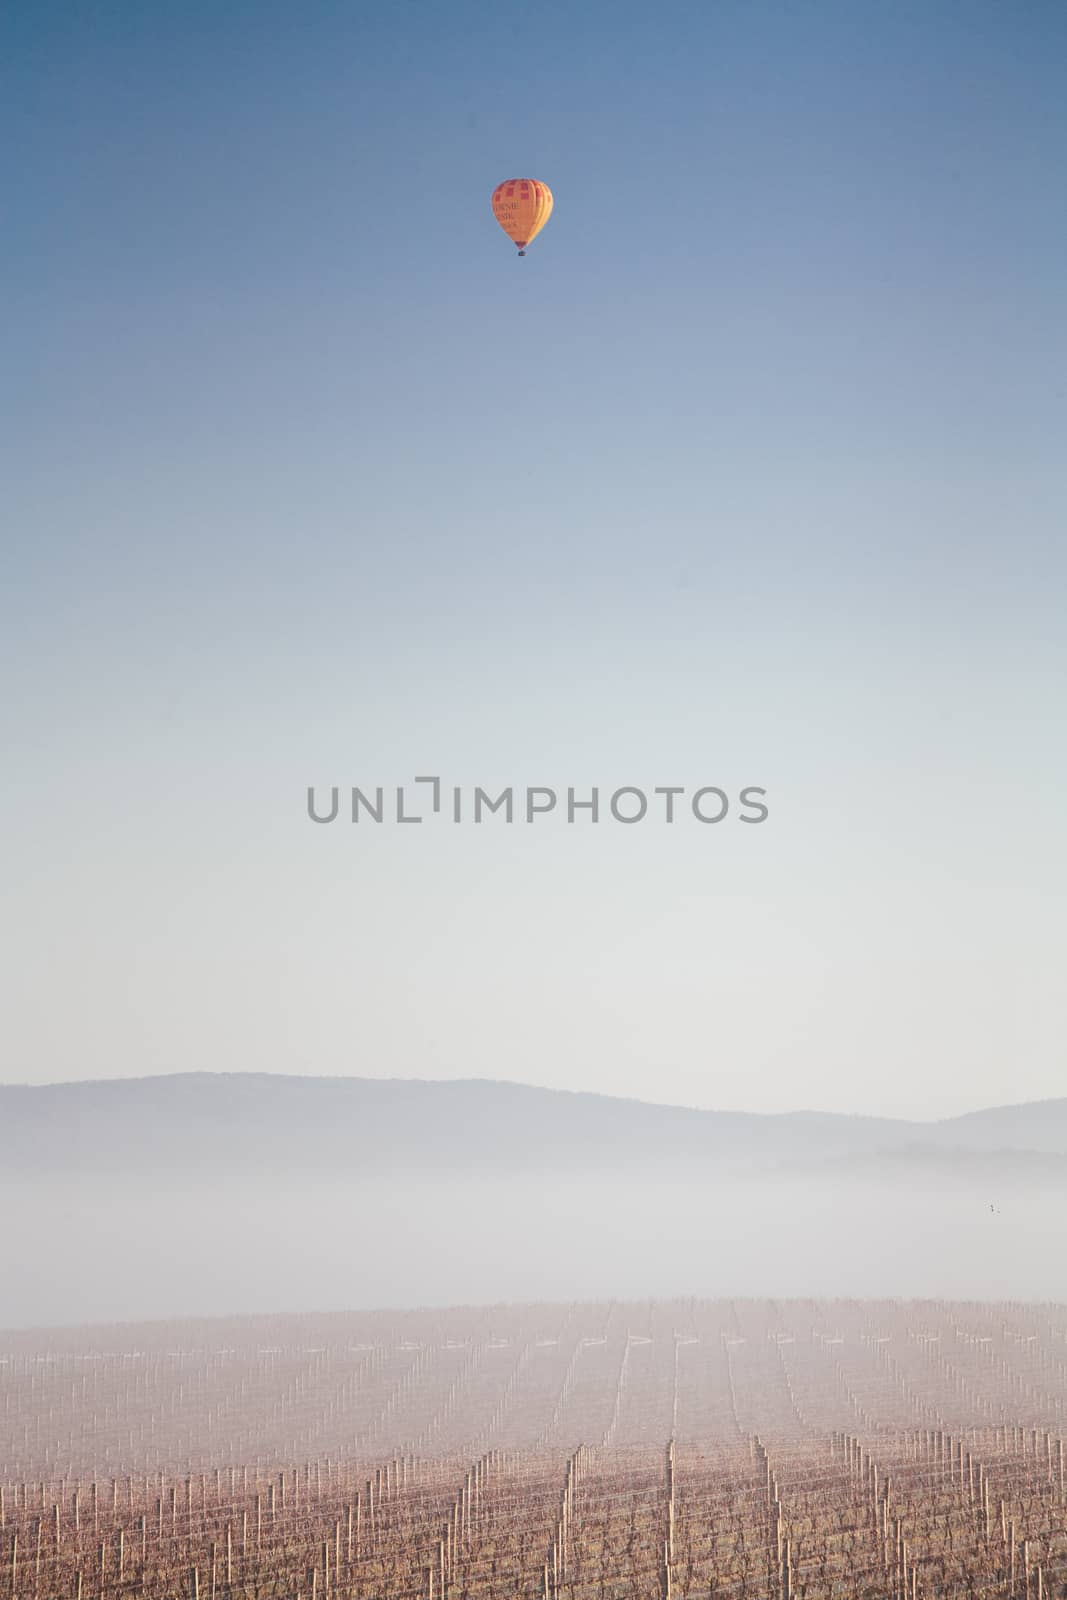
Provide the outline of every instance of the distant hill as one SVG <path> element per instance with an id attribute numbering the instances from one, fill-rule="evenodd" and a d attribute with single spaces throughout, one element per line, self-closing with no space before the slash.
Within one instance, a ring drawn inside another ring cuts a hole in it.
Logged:
<path id="1" fill-rule="evenodd" d="M 1067 1298 L 1062 1216 L 1067 1198 L 1067 1101 L 999 1109 L 936 1123 L 804 1113 L 771 1116 L 696 1110 L 486 1081 L 447 1082 L 193 1074 L 40 1087 L 0 1087 L 0 1196 L 5 1224 L 0 1292 L 0 1327 L 262 1311 L 715 1295 L 1032 1299 Z"/>
<path id="2" fill-rule="evenodd" d="M 983 1110 L 934 1123 L 804 1112 L 770 1115 L 696 1110 L 477 1079 L 447 1082 L 198 1073 L 41 1086 L 0 1086 L 0 1175 L 163 1173 L 346 1174 L 422 1173 L 607 1172 L 642 1180 L 653 1174 L 705 1175 L 797 1170 L 912 1171 L 1024 1174 L 1067 1178 L 1067 1099 Z"/>
<path id="3" fill-rule="evenodd" d="M 1027 1149 L 1063 1155 L 1067 1148 L 1067 1098 L 1063 1098 L 978 1110 L 935 1125 L 941 1138 L 959 1148 L 978 1151 Z"/>

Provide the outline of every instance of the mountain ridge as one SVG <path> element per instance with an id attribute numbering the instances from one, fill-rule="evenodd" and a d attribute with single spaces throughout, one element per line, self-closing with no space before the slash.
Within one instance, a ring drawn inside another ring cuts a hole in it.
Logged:
<path id="1" fill-rule="evenodd" d="M 648 1100 L 640 1096 L 608 1094 L 597 1090 L 540 1085 L 510 1079 L 479 1077 L 432 1078 L 326 1073 L 283 1073 L 258 1070 L 232 1071 L 188 1068 L 180 1071 L 55 1080 L 39 1083 L 0 1080 L 0 1096 L 10 1090 L 40 1094 L 80 1089 L 181 1082 L 245 1081 L 305 1085 L 361 1084 L 390 1084 L 447 1088 L 457 1086 L 499 1088 L 540 1095 L 567 1096 L 705 1115 L 756 1118 L 827 1118 L 931 1128 L 976 1118 L 1054 1107 L 1067 1108 L 1067 1095 L 977 1107 L 947 1117 L 933 1118 L 897 1117 L 867 1112 L 831 1111 L 802 1106 L 783 1111 L 759 1111 L 697 1106 L 687 1103 Z"/>
<path id="2" fill-rule="evenodd" d="M 305 1171 L 313 1173 L 528 1171 L 738 1172 L 876 1166 L 975 1165 L 975 1157 L 1006 1171 L 1024 1168 L 1029 1155 L 1043 1172 L 1067 1171 L 1067 1097 L 986 1108 L 932 1121 L 821 1111 L 764 1112 L 722 1111 L 485 1078 L 435 1079 L 194 1072 L 47 1084 L 0 1084 L 0 1175 L 53 1171 L 108 1174 L 142 1171 Z"/>

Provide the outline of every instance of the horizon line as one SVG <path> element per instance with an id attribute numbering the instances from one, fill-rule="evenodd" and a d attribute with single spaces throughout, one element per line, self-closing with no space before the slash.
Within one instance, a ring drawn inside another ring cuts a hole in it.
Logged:
<path id="1" fill-rule="evenodd" d="M 123 1083 L 142 1083 L 183 1078 L 219 1079 L 230 1078 L 269 1078 L 302 1083 L 327 1083 L 331 1082 L 413 1084 L 436 1087 L 480 1085 L 549 1094 L 568 1095 L 712 1116 L 733 1116 L 762 1119 L 808 1117 L 822 1117 L 932 1127 L 984 1114 L 1060 1104 L 1067 1096 L 1050 1097 L 980 1106 L 945 1116 L 925 1118 L 858 1111 L 820 1110 L 808 1107 L 795 1107 L 789 1110 L 761 1111 L 694 1105 L 689 1103 L 646 1099 L 637 1095 L 609 1094 L 598 1090 L 565 1088 L 512 1079 L 477 1077 L 430 1078 L 346 1073 L 323 1073 L 277 1072 L 259 1068 L 222 1070 L 198 1068 L 161 1072 L 119 1074 L 108 1077 L 57 1079 L 38 1083 L 0 1080 L 0 1093 L 7 1089 L 39 1091 Z"/>

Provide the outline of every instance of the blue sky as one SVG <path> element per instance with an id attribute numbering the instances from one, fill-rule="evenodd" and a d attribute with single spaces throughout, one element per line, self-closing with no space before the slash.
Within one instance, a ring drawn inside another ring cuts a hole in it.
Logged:
<path id="1" fill-rule="evenodd" d="M 11 538 L 3 626 L 14 781 L 5 808 L 14 990 L 4 1074 L 15 1081 L 202 1068 L 500 1076 L 708 1105 L 884 1110 L 922 1116 L 1062 1090 L 1064 1019 L 1055 970 L 1062 855 L 1065 552 L 1067 15 L 1057 4 L 246 5 L 15 7 L 6 20 L 0 126 L 5 171 L 3 497 Z M 435 770 L 456 782 L 765 784 L 774 804 L 765 829 L 375 833 L 312 829 L 303 814 L 305 785 L 396 783 Z M 557 197 L 553 219 L 521 262 L 490 216 L 491 188 L 511 174 L 543 178 Z"/>

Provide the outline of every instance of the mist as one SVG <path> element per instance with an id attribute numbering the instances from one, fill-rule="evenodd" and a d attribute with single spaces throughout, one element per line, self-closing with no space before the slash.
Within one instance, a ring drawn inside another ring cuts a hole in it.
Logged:
<path id="1" fill-rule="evenodd" d="M 1014 1180 L 994 1195 L 979 1180 L 794 1178 L 650 1181 L 638 1170 L 589 1180 L 556 1174 L 433 1179 L 234 1177 L 184 1179 L 24 1177 L 0 1183 L 4 1240 L 0 1324 L 9 1328 L 195 1316 L 513 1302 L 732 1296 L 893 1297 L 1021 1300 L 1067 1298 L 1067 1261 L 1058 1245 L 1064 1198 L 1062 1184 Z"/>

